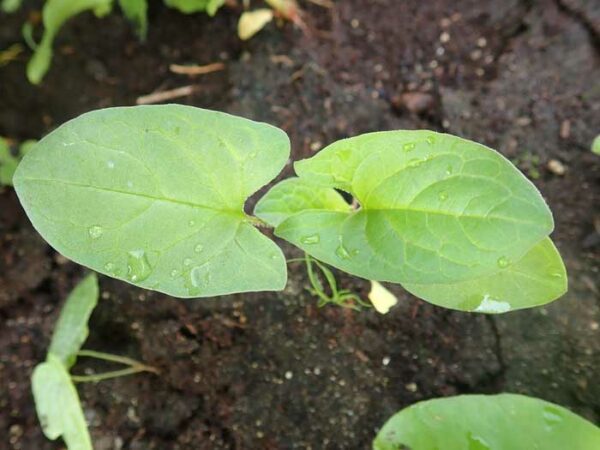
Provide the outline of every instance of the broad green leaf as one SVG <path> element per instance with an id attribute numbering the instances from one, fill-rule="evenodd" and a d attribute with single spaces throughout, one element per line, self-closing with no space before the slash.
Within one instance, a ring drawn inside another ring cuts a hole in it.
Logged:
<path id="1" fill-rule="evenodd" d="M 2 0 L 0 7 L 1 10 L 6 13 L 13 13 L 17 11 L 20 7 L 22 2 L 22 0 Z"/>
<path id="2" fill-rule="evenodd" d="M 34 84 L 39 84 L 49 68 L 53 52 L 52 48 L 55 37 L 59 30 L 66 21 L 72 17 L 88 10 L 93 10 L 98 17 L 104 16 L 109 13 L 112 5 L 112 0 L 47 0 L 44 5 L 43 12 L 43 17 L 44 33 L 40 42 L 27 66 L 27 76 L 30 82 Z"/>
<path id="3" fill-rule="evenodd" d="M 551 213 L 538 191 L 510 162 L 496 152 L 480 144 L 453 136 L 426 131 L 393 131 L 367 134 L 336 142 L 309 159 L 297 162 L 294 167 L 301 179 L 320 186 L 345 190 L 353 195 L 360 204 L 360 209 L 350 212 L 328 211 L 304 211 L 289 217 L 276 228 L 276 234 L 298 246 L 314 257 L 350 273 L 367 279 L 404 283 L 451 283 L 489 274 L 520 258 L 534 245 L 550 233 L 553 228 Z"/>
<path id="4" fill-rule="evenodd" d="M 550 238 L 545 238 L 515 263 L 510 264 L 493 274 L 452 284 L 403 284 L 404 288 L 415 295 L 434 304 L 448 308 L 486 313 L 502 313 L 514 310 L 542 305 L 557 299 L 567 291 L 567 277 L 565 268 L 559 253 Z"/>
<path id="5" fill-rule="evenodd" d="M 21 162 L 14 177 L 16 191 L 34 226 L 51 245 L 66 256 L 97 271 L 149 289 L 157 290 L 178 297 L 202 297 L 249 291 L 281 290 L 287 278 L 285 259 L 279 247 L 254 227 L 242 210 L 246 199 L 279 173 L 289 156 L 289 141 L 285 133 L 275 127 L 222 113 L 178 105 L 163 105 L 99 110 L 81 116 L 63 125 L 40 141 Z"/>
<path id="6" fill-rule="evenodd" d="M 305 183 L 304 181 L 296 177 L 292 177 L 282 181 L 268 191 L 259 201 L 256 206 L 254 211 L 255 215 L 272 226 L 277 226 L 283 221 L 289 217 L 299 212 L 306 210 L 317 210 L 350 211 L 350 207 L 340 194 L 332 188 L 323 188 Z"/>
<path id="7" fill-rule="evenodd" d="M 66 369 L 59 360 L 49 355 L 48 360 L 35 367 L 32 377 L 32 389 L 38 417 L 45 435 L 49 439 L 54 440 L 62 436 L 69 450 L 93 450 L 90 437 L 77 392 Z"/>
<path id="8" fill-rule="evenodd" d="M 119 4 L 126 18 L 133 23 L 137 34 L 141 40 L 145 40 L 147 33 L 147 0 L 119 0 Z"/>
<path id="9" fill-rule="evenodd" d="M 600 448 L 600 429 L 581 417 L 560 406 L 539 399 L 513 394 L 502 394 L 498 395 L 467 395 L 423 401 L 404 409 L 389 419 L 377 436 L 373 443 L 373 450 L 397 450 L 402 449 L 421 450 L 592 450 Z"/>
<path id="10" fill-rule="evenodd" d="M 0 186 L 12 186 L 13 182 L 12 181 L 13 176 L 18 165 L 18 159 L 11 154 L 10 148 L 8 144 L 4 139 L 0 137 Z"/>
<path id="11" fill-rule="evenodd" d="M 56 325 L 49 349 L 49 353 L 62 362 L 68 370 L 75 362 L 77 357 L 77 353 L 87 338 L 88 334 L 88 321 L 91 314 L 97 303 L 98 295 L 98 285 L 96 273 L 91 273 L 80 282 L 71 293 L 61 311 L 60 316 Z"/>
<path id="12" fill-rule="evenodd" d="M 217 11 L 225 2 L 225 0 L 165 0 L 165 4 L 170 7 L 177 9 L 183 13 L 188 14 L 199 12 L 207 12 L 207 15 L 214 16 Z"/>

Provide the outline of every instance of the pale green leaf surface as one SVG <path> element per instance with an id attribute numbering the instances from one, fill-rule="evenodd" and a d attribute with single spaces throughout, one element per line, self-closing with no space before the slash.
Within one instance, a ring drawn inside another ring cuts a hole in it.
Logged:
<path id="1" fill-rule="evenodd" d="M 42 236 L 62 254 L 97 271 L 149 289 L 153 289 L 178 297 L 202 297 L 249 291 L 281 290 L 285 285 L 287 275 L 284 256 L 278 246 L 247 222 L 243 207 L 246 199 L 278 174 L 289 157 L 289 141 L 285 133 L 275 127 L 222 113 L 178 105 L 102 109 L 86 114 L 62 126 L 46 137 L 24 158 L 15 175 L 15 189 L 30 219 Z"/>
<path id="2" fill-rule="evenodd" d="M 37 414 L 44 433 L 47 438 L 54 440 L 62 436 L 69 450 L 93 450 L 92 444 L 77 392 L 66 369 L 59 360 L 49 355 L 48 360 L 35 367 L 32 377 L 32 388 Z"/>
<path id="3" fill-rule="evenodd" d="M 267 223 L 272 226 L 278 226 L 282 221 L 299 212 L 306 210 L 350 211 L 350 206 L 336 190 L 329 188 L 324 188 L 317 186 L 308 184 L 299 178 L 295 177 L 283 180 L 268 191 L 258 202 L 254 211 L 255 215 Z"/>
<path id="4" fill-rule="evenodd" d="M 99 290 L 98 287 L 97 277 L 95 273 L 91 273 L 82 280 L 69 295 L 61 311 L 59 318 L 55 327 L 50 346 L 48 351 L 65 365 L 68 370 L 75 362 L 77 357 L 77 353 L 87 338 L 88 334 L 88 321 L 97 303 Z"/>
<path id="5" fill-rule="evenodd" d="M 466 395 L 423 401 L 404 409 L 392 417 L 381 429 L 373 443 L 373 450 L 396 450 L 400 449 L 423 450 L 592 450 L 600 448 L 600 429 L 581 417 L 560 406 L 539 399 L 513 394 L 487 395 Z"/>
<path id="6" fill-rule="evenodd" d="M 207 15 L 214 16 L 216 12 L 225 2 L 225 0 L 165 0 L 165 4 L 170 7 L 177 9 L 182 13 L 189 14 L 197 12 L 207 12 Z"/>
<path id="7" fill-rule="evenodd" d="M 496 273 L 482 277 L 451 284 L 403 284 L 404 288 L 413 294 L 434 304 L 448 308 L 486 313 L 502 313 L 514 310 L 543 305 L 557 299 L 567 291 L 568 281 L 564 264 L 556 248 L 550 238 L 545 238 L 525 254 L 520 260 L 499 269 Z"/>
<path id="8" fill-rule="evenodd" d="M 298 246 L 316 258 L 352 274 L 368 279 L 405 283 L 449 283 L 493 273 L 503 261 L 516 261 L 552 231 L 553 223 L 551 213 L 538 191 L 510 162 L 496 152 L 480 144 L 456 137 L 427 131 L 396 131 L 367 134 L 336 142 L 309 159 L 297 162 L 294 167 L 301 179 L 325 187 L 347 190 L 359 201 L 361 208 L 355 212 L 305 211 L 291 216 L 277 227 L 276 234 Z"/>
<path id="9" fill-rule="evenodd" d="M 147 21 L 147 0 L 119 0 L 119 4 L 126 18 L 133 23 L 137 34 L 141 40 L 145 40 L 147 33 L 148 24 Z"/>
<path id="10" fill-rule="evenodd" d="M 9 13 L 13 13 L 17 11 L 20 7 L 22 2 L 22 0 L 3 0 L 0 4 L 0 9 L 4 12 Z"/>
<path id="11" fill-rule="evenodd" d="M 66 21 L 72 17 L 88 10 L 93 10 L 99 17 L 105 15 L 110 11 L 112 4 L 112 0 L 47 0 L 44 5 L 43 14 L 44 33 L 40 42 L 27 66 L 27 76 L 30 82 L 34 84 L 40 83 L 42 79 L 47 72 L 51 62 L 53 52 L 52 48 L 55 37 L 59 30 Z"/>

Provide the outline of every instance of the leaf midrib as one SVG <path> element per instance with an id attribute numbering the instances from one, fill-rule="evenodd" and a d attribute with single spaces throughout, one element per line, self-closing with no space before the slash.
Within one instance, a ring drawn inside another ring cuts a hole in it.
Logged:
<path id="1" fill-rule="evenodd" d="M 153 195 L 135 192 L 130 192 L 122 190 L 97 186 L 57 179 L 49 179 L 30 177 L 19 177 L 19 179 L 26 181 L 34 181 L 60 184 L 70 186 L 120 194 L 129 196 L 146 198 L 147 199 L 160 202 L 172 203 L 200 209 L 206 209 L 219 212 L 226 214 L 238 216 L 242 219 L 244 218 L 243 209 L 235 210 L 224 209 L 193 202 L 167 197 L 158 197 Z"/>

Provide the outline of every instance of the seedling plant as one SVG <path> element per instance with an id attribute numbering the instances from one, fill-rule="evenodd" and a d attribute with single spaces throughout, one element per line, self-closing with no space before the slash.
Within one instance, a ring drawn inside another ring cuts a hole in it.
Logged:
<path id="1" fill-rule="evenodd" d="M 32 388 L 38 416 L 45 436 L 53 441 L 61 436 L 70 450 L 92 450 L 92 444 L 77 391 L 74 383 L 91 382 L 98 382 L 106 379 L 129 375 L 145 371 L 157 373 L 155 369 L 129 358 L 91 350 L 80 350 L 88 335 L 87 322 L 98 300 L 98 286 L 96 274 L 92 273 L 85 278 L 73 291 L 66 300 L 55 328 L 45 361 L 37 365 L 32 376 Z M 127 366 L 123 369 L 88 375 L 73 375 L 69 372 L 79 357 L 93 358 Z"/>
<path id="2" fill-rule="evenodd" d="M 59 253 L 102 274 L 179 298 L 198 298 L 253 291 L 278 291 L 286 287 L 287 262 L 280 247 L 260 230 L 266 228 L 303 251 L 311 289 L 322 305 L 332 303 L 360 310 L 368 305 L 357 296 L 339 288 L 328 265 L 373 282 L 372 295 L 385 298 L 386 310 L 395 301 L 379 282 L 397 283 L 416 296 L 437 305 L 462 311 L 495 314 L 546 304 L 560 297 L 567 290 L 567 277 L 561 257 L 548 235 L 554 230 L 551 212 L 537 189 L 508 160 L 490 148 L 459 137 L 424 130 L 375 132 L 337 141 L 310 158 L 294 163 L 297 176 L 280 181 L 258 200 L 252 216 L 244 208 L 248 198 L 277 176 L 289 159 L 290 141 L 279 128 L 222 113 L 179 105 L 164 105 L 104 109 L 85 114 L 52 131 L 25 155 L 12 178 L 17 194 L 34 227 Z M 69 300 L 62 314 L 70 318 L 76 309 L 75 319 L 60 319 L 47 359 L 34 371 L 33 390 L 46 435 L 52 439 L 62 435 L 67 443 L 85 426 L 79 405 L 70 424 L 49 417 L 60 417 L 53 394 L 79 402 L 72 381 L 92 381 L 152 369 L 129 359 L 78 350 L 88 333 L 85 325 L 97 298 L 96 276 L 90 275 L 87 300 Z M 374 443 L 376 449 L 398 448 L 433 449 L 438 441 L 421 441 L 420 411 L 465 412 L 434 425 L 448 435 L 449 442 L 480 442 L 480 448 L 519 448 L 495 446 L 501 431 L 488 434 L 502 404 L 517 420 L 550 406 L 511 395 L 495 397 L 459 397 L 411 407 L 390 420 Z M 126 363 L 129 368 L 88 379 L 70 377 L 68 371 L 79 355 Z M 551 434 L 569 428 L 591 436 L 590 425 L 561 409 L 560 418 L 566 424 L 554 427 Z M 71 338 L 59 339 L 63 325 Z M 512 417 L 498 423 L 507 430 Z M 464 432 L 467 428 L 477 433 L 470 439 Z M 544 422 L 539 414 L 535 427 Z M 354 199 L 350 203 L 340 192 Z"/>

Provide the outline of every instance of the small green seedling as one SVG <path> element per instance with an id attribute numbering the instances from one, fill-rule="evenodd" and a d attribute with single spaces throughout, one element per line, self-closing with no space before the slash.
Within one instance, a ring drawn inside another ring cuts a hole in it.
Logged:
<path id="1" fill-rule="evenodd" d="M 49 69 L 53 53 L 53 43 L 56 35 L 65 22 L 71 18 L 85 11 L 91 11 L 100 18 L 109 14 L 116 0 L 46 0 L 42 12 L 44 31 L 41 42 L 34 46 L 34 54 L 28 64 L 27 69 L 27 77 L 32 84 L 39 84 Z M 132 22 L 139 37 L 144 40 L 147 33 L 147 0 L 118 0 L 119 5 L 127 19 Z M 205 12 L 211 16 L 224 4 L 226 0 L 164 0 L 166 5 L 188 14 L 199 12 Z"/>
<path id="2" fill-rule="evenodd" d="M 389 419 L 380 431 L 373 443 L 373 450 L 532 450 L 595 450 L 600 448 L 600 428 L 562 407 L 539 399 L 513 394 L 500 394 L 498 395 L 467 395 L 423 401 L 402 410 Z"/>
<path id="3" fill-rule="evenodd" d="M 280 248 L 258 229 L 263 226 L 273 227 L 275 235 L 292 243 L 317 260 L 358 277 L 401 284 L 405 289 L 432 303 L 449 308 L 486 313 L 498 313 L 545 304 L 558 298 L 568 289 L 564 264 L 549 236 L 554 227 L 551 212 L 537 189 L 508 160 L 488 147 L 457 137 L 425 130 L 370 133 L 335 142 L 311 158 L 294 163 L 297 176 L 278 183 L 259 200 L 252 216 L 243 211 L 246 200 L 279 173 L 289 159 L 290 145 L 287 135 L 278 128 L 227 114 L 179 105 L 163 105 L 103 109 L 88 113 L 66 123 L 41 140 L 22 160 L 13 178 L 18 197 L 37 231 L 61 254 L 98 272 L 176 297 L 197 298 L 252 291 L 276 291 L 285 288 L 287 276 L 286 261 Z M 338 191 L 344 191 L 355 199 L 350 205 Z"/>
<path id="4" fill-rule="evenodd" d="M 325 265 L 306 253 L 304 258 L 298 259 L 288 260 L 288 262 L 304 262 L 306 266 L 308 276 L 311 287 L 307 290 L 319 299 L 318 306 L 321 307 L 331 304 L 359 311 L 364 308 L 370 308 L 372 305 L 364 301 L 357 295 L 346 289 L 338 289 L 336 278 L 331 270 Z M 327 287 L 324 286 L 318 273 L 315 269 L 319 270 L 324 280 L 327 284 Z"/>
<path id="5" fill-rule="evenodd" d="M 18 147 L 18 151 L 16 155 L 13 155 L 8 141 L 0 137 L 0 188 L 13 185 L 12 180 L 20 159 L 29 151 L 36 142 L 37 141 L 31 140 L 25 141 Z"/>
<path id="6" fill-rule="evenodd" d="M 147 371 L 156 372 L 156 370 L 131 359 L 114 355 L 88 350 L 80 350 L 88 335 L 87 322 L 98 300 L 98 286 L 96 274 L 91 273 L 70 294 L 62 310 L 53 335 L 46 360 L 35 367 L 32 377 L 32 388 L 38 416 L 45 436 L 53 441 L 61 436 L 70 450 L 92 450 L 91 440 L 77 392 L 74 385 L 75 382 L 96 382 L 107 379 Z M 78 376 L 68 373 L 79 357 L 89 357 L 128 365 L 128 368 L 98 374 Z"/>

